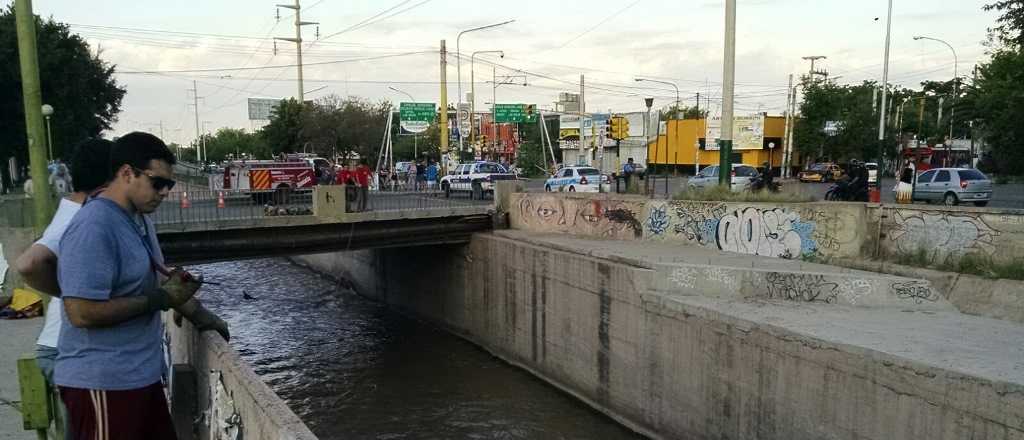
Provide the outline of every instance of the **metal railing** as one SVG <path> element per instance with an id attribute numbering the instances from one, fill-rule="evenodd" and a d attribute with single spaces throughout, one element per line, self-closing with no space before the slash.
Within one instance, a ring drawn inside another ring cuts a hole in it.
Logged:
<path id="1" fill-rule="evenodd" d="M 199 190 L 195 191 L 171 192 L 151 217 L 155 224 L 199 223 L 258 219 L 268 217 L 313 215 L 312 190 L 253 193 L 237 191 Z M 445 193 L 437 190 L 423 191 L 369 191 L 364 211 L 387 212 L 397 212 L 427 210 L 439 210 L 472 206 L 485 206 L 493 203 L 491 199 L 479 200 L 470 199 L 469 193 L 452 193 L 450 197 L 445 197 Z M 353 189 L 346 197 L 349 201 L 349 212 L 361 212 L 359 202 L 352 197 L 357 192 Z"/>

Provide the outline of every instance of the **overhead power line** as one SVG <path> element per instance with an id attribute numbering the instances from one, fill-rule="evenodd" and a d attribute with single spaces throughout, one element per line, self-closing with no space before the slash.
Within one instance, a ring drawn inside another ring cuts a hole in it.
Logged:
<path id="1" fill-rule="evenodd" d="M 287 64 L 283 65 L 279 65 L 259 67 L 235 67 L 192 69 L 170 70 L 149 70 L 121 71 L 118 73 L 127 74 L 152 74 L 185 73 L 223 72 L 257 70 L 296 67 L 298 64 Z M 419 51 L 385 55 L 329 61 L 310 63 L 304 63 L 305 66 L 320 65 L 328 65 L 375 60 L 400 57 L 425 54 L 435 54 L 439 52 L 435 50 L 433 51 Z"/>

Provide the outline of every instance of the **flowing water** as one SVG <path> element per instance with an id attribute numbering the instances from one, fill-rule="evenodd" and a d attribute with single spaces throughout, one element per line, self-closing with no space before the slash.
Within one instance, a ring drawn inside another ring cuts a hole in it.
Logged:
<path id="1" fill-rule="evenodd" d="M 228 322 L 232 332 L 232 346 L 321 439 L 375 438 L 380 439 L 463 439 L 620 439 L 641 437 L 580 402 L 519 369 L 509 365 L 476 346 L 435 327 L 391 311 L 387 307 L 357 295 L 329 279 L 279 258 L 202 265 L 190 269 L 224 285 L 204 287 L 199 293 L 204 303 Z"/>

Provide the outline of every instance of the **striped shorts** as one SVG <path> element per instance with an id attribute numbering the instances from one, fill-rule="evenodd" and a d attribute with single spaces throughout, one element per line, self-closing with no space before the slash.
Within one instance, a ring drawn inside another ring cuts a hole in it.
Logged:
<path id="1" fill-rule="evenodd" d="M 133 440 L 137 439 L 176 440 L 176 434 L 172 423 L 162 385 L 158 382 L 143 388 L 128 390 L 97 390 L 63 387 L 59 387 L 60 393 L 68 412 L 68 423 L 72 435 L 68 437 L 77 440 Z"/>

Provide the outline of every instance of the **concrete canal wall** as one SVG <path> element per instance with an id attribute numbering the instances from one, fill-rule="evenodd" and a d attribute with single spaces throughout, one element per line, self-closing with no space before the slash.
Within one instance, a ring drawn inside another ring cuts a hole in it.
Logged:
<path id="1" fill-rule="evenodd" d="M 390 249 L 298 257 L 294 260 L 329 275 L 349 278 L 359 293 L 443 326 L 571 394 L 636 430 L 656 438 L 713 439 L 905 439 L 1024 438 L 1024 352 L 1013 341 L 1024 336 L 1020 326 L 1008 322 L 962 315 L 941 297 L 888 292 L 902 303 L 877 302 L 871 307 L 806 300 L 751 299 L 711 297 L 680 287 L 687 283 L 664 283 L 663 262 L 601 254 L 593 248 L 573 250 L 537 235 L 500 232 L 475 235 L 470 245 L 409 249 Z M 682 271 L 702 280 L 722 271 L 710 266 L 704 272 Z M 638 244 L 635 248 L 672 248 L 666 243 Z M 633 236 L 628 226 L 604 232 Z M 815 287 L 792 286 L 801 292 Z M 825 284 L 843 285 L 838 279 Z"/>
<path id="2" fill-rule="evenodd" d="M 628 240 L 663 241 L 753 255 L 787 258 L 840 258 L 887 259 L 924 250 L 933 262 L 947 262 L 971 253 L 1003 262 L 1024 261 L 1024 211 L 959 207 L 955 208 L 826 202 L 769 204 L 755 203 L 653 200 L 637 196 L 607 195 L 580 195 L 568 193 L 513 193 L 508 198 L 507 210 L 512 228 L 541 233 L 557 233 Z"/>
<path id="3" fill-rule="evenodd" d="M 198 333 L 185 319 L 180 327 L 172 322 L 170 314 L 165 315 L 168 345 L 173 367 L 171 387 L 172 416 L 181 439 L 211 440 L 229 439 L 264 440 L 315 440 L 316 437 L 283 400 L 270 389 L 220 336 L 213 332 Z"/>

